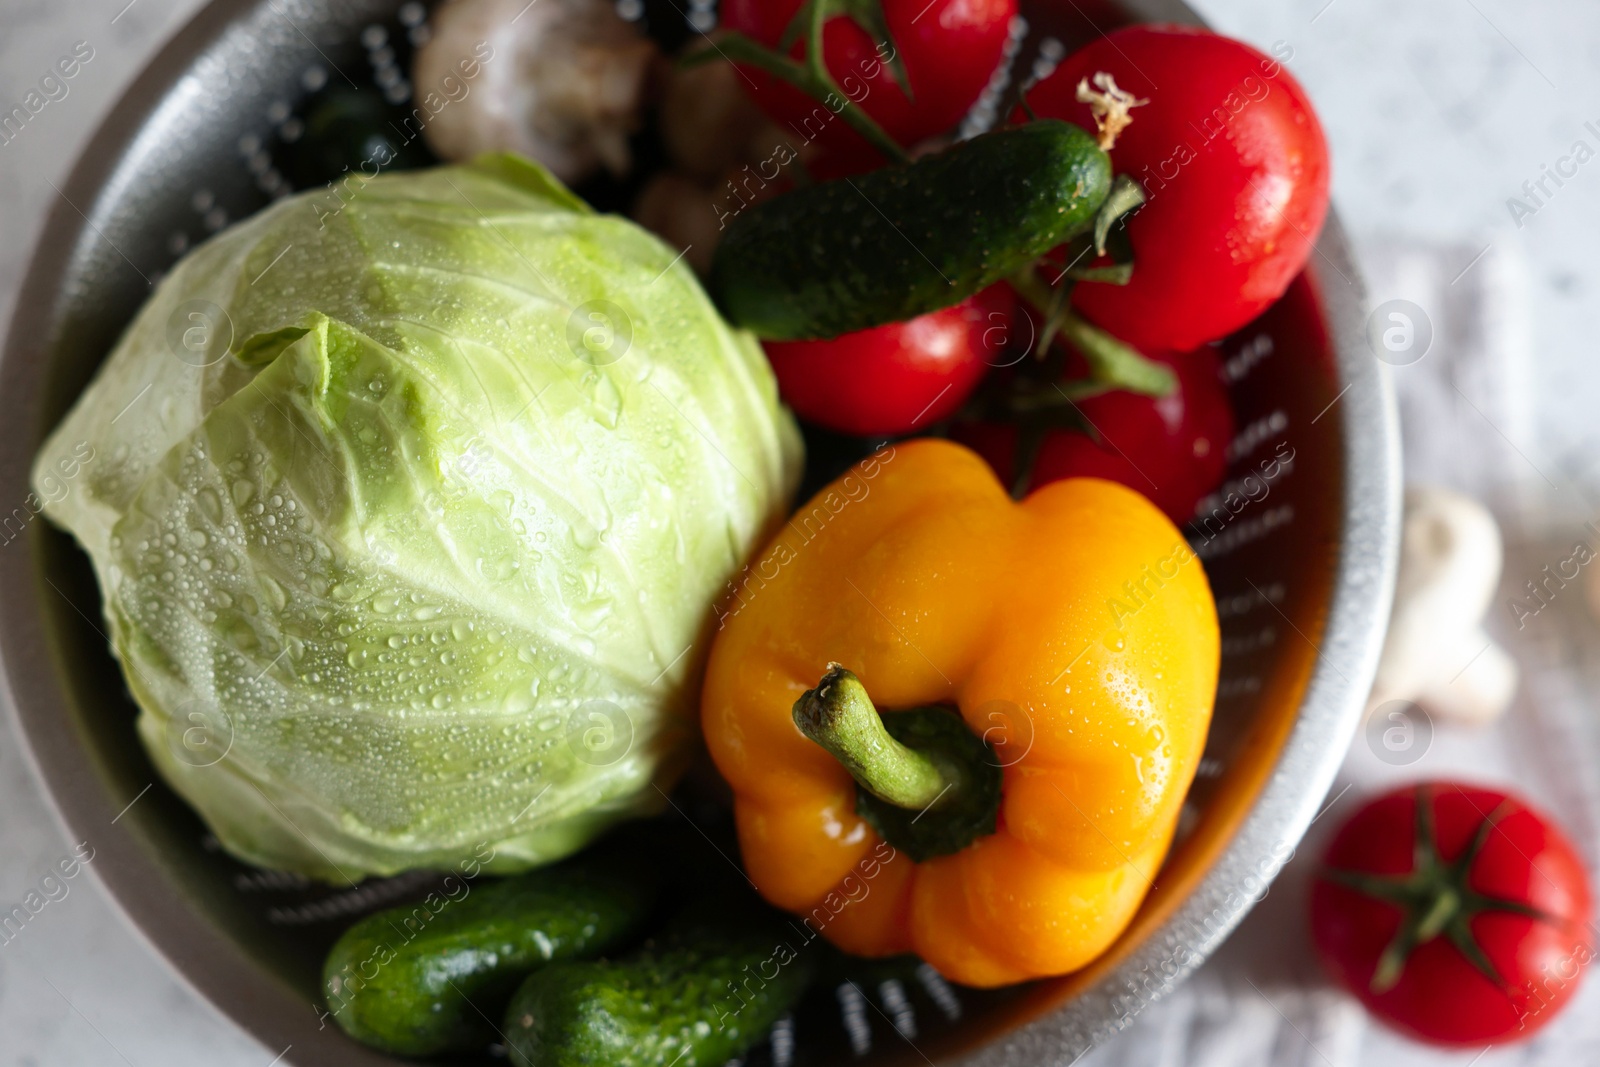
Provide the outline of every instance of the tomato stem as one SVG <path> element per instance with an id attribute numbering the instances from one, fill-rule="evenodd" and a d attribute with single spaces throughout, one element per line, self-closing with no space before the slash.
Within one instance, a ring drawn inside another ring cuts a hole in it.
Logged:
<path id="1" fill-rule="evenodd" d="M 1422 914 L 1417 925 L 1417 936 L 1419 941 L 1428 941 L 1442 932 L 1461 907 L 1461 897 L 1449 885 L 1440 888 L 1427 911 Z"/>
<path id="2" fill-rule="evenodd" d="M 1054 324 L 1060 335 L 1084 355 L 1093 378 L 1098 383 L 1152 396 L 1168 396 L 1176 389 L 1176 377 L 1171 369 L 1146 358 L 1133 348 L 1078 316 L 1068 303 L 1054 316 L 1055 293 L 1038 274 L 1036 268 L 1029 267 L 1010 278 L 1011 286 L 1035 312 Z"/>
<path id="3" fill-rule="evenodd" d="M 796 87 L 829 108 L 866 139 L 893 163 L 909 162 L 909 157 L 901 146 L 839 88 L 820 59 L 812 63 L 809 45 L 806 63 L 802 63 L 767 48 L 743 34 L 732 30 L 719 40 L 716 47 L 700 50 L 681 60 L 683 66 L 690 67 L 721 58 L 755 67 Z M 837 111 L 830 99 L 838 103 Z"/>
<path id="4" fill-rule="evenodd" d="M 1147 196 L 1142 186 L 1134 179 L 1124 174 L 1116 176 L 1106 200 L 1097 214 L 1094 235 L 1094 249 L 1098 256 L 1107 255 L 1108 241 L 1113 225 L 1146 202 Z M 1131 274 L 1131 247 L 1128 266 Z"/>
<path id="5" fill-rule="evenodd" d="M 1118 86 L 1110 72 L 1098 71 L 1092 77 L 1094 88 L 1090 86 L 1091 78 L 1082 78 L 1076 88 L 1076 98 L 1079 102 L 1089 104 L 1098 132 L 1098 146 L 1106 152 L 1112 150 L 1119 135 L 1133 120 L 1130 109 L 1150 103 L 1148 99 L 1138 98 Z"/>
<path id="6" fill-rule="evenodd" d="M 881 62 L 886 65 L 909 101 L 913 96 L 906 71 L 887 29 L 887 23 L 878 0 L 807 0 L 786 28 L 776 50 L 768 48 L 744 34 L 730 30 L 720 41 L 679 61 L 685 68 L 721 58 L 751 65 L 798 88 L 839 116 L 892 163 L 910 162 L 910 156 L 872 117 L 842 90 L 826 66 L 824 50 L 824 30 L 827 20 L 838 13 L 849 17 L 868 33 L 878 47 Z M 803 36 L 807 44 L 803 62 L 791 58 L 786 51 Z"/>
<path id="7" fill-rule="evenodd" d="M 1555 924 L 1559 920 L 1529 905 L 1480 893 L 1469 887 L 1470 868 L 1500 819 L 1509 811 L 1509 802 L 1504 802 L 1481 821 L 1463 854 L 1452 863 L 1442 859 L 1435 836 L 1432 789 L 1420 785 L 1415 795 L 1413 869 L 1402 874 L 1385 874 L 1333 868 L 1324 871 L 1325 877 L 1356 892 L 1397 906 L 1403 912 L 1401 924 L 1379 957 L 1368 986 L 1374 994 L 1395 988 L 1413 951 L 1421 945 L 1443 936 L 1482 974 L 1501 989 L 1507 986 L 1473 933 L 1471 923 L 1476 914 L 1488 911 L 1508 912 Z"/>

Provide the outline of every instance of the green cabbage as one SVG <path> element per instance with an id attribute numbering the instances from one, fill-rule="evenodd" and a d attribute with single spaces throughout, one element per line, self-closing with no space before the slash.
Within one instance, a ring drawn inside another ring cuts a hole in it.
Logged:
<path id="1" fill-rule="evenodd" d="M 800 442 L 756 342 L 723 323 L 690 271 L 660 242 L 623 218 L 595 214 L 539 166 L 505 155 L 284 200 L 194 250 L 164 279 L 83 396 L 41 451 L 33 477 L 48 514 L 86 547 L 100 580 L 112 644 L 140 710 L 139 733 L 164 778 L 199 811 L 227 849 L 247 861 L 337 881 L 494 855 L 485 869 L 510 872 L 570 854 L 615 820 L 658 808 L 694 742 L 698 675 L 715 599 L 783 510 L 800 470 Z"/>

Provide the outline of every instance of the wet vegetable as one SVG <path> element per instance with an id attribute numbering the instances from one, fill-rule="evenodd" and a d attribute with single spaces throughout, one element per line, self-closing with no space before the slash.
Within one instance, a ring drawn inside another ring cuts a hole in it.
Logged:
<path id="1" fill-rule="evenodd" d="M 711 755 L 734 790 L 741 855 L 751 881 L 771 903 L 809 917 L 836 946 L 871 957 L 914 952 L 952 980 L 985 988 L 1074 970 L 1099 955 L 1128 924 L 1160 865 L 1205 741 L 1219 666 L 1218 623 L 1202 566 L 1176 528 L 1148 501 L 1125 487 L 1096 479 L 1068 479 L 1014 503 L 980 456 L 945 440 L 923 439 L 894 445 L 866 459 L 800 509 L 753 566 L 725 611 L 707 674 L 702 721 Z"/>
<path id="2" fill-rule="evenodd" d="M 484 869 L 506 874 L 567 856 L 617 820 L 660 807 L 690 744 L 708 605 L 784 508 L 800 467 L 798 438 L 755 340 L 729 330 L 677 254 L 625 219 L 595 214 L 540 167 L 510 156 L 344 184 L 280 202 L 196 249 L 165 278 L 72 411 L 40 451 L 35 474 L 47 516 L 76 535 L 96 565 L 113 647 L 141 710 L 138 732 L 165 779 L 197 809 L 230 852 L 250 862 L 339 882 L 416 867 L 447 868 L 482 845 L 493 851 Z M 66 495 L 44 491 L 59 463 L 86 442 L 92 456 Z"/>
<path id="3" fill-rule="evenodd" d="M 820 339 L 909 319 L 955 304 L 1020 270 L 1068 238 L 1089 231 L 1111 188 L 1110 159 L 1087 132 L 1066 122 L 1046 120 L 983 135 L 919 161 L 803 188 L 744 211 L 734 220 L 718 249 L 708 287 L 730 321 L 770 340 Z"/>
<path id="4" fill-rule="evenodd" d="M 527 1067 L 720 1067 L 747 1049 L 796 1003 L 808 984 L 818 951 L 790 945 L 797 939 L 793 928 L 770 915 L 739 907 L 700 911 L 675 923 L 658 941 L 621 960 L 556 966 L 534 974 L 518 989 L 506 1014 L 504 1028 L 512 1064 Z"/>
<path id="5" fill-rule="evenodd" d="M 486 1047 L 496 1035 L 490 1019 L 500 1011 L 516 985 L 532 971 L 556 961 L 591 958 L 619 946 L 639 928 L 655 900 L 655 877 L 647 866 L 626 867 L 618 857 L 586 858 L 497 881 L 468 882 L 452 876 L 420 902 L 380 911 L 361 920 L 339 937 L 324 966 L 324 991 L 332 1017 L 347 1033 L 368 1045 L 401 1055 L 418 1056 Z"/>

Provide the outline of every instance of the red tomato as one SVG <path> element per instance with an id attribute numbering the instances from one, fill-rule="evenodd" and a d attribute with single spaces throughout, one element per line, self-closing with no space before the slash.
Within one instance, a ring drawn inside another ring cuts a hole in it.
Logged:
<path id="1" fill-rule="evenodd" d="M 907 146 L 953 128 L 977 99 L 1001 60 L 1011 20 L 1018 12 L 1015 0 L 882 0 L 890 35 L 904 64 L 914 99 L 908 100 L 881 59 L 869 35 L 851 19 L 838 15 L 829 20 L 823 30 L 825 64 L 837 84 L 898 143 Z M 753 100 L 773 119 L 807 143 L 815 141 L 834 162 L 833 169 L 845 174 L 881 162 L 876 151 L 820 101 L 761 71 L 741 65 Z M 722 24 L 774 48 L 803 0 L 723 0 Z M 791 50 L 795 58 L 805 55 L 803 40 Z"/>
<path id="2" fill-rule="evenodd" d="M 1169 397 L 1155 398 L 1119 390 L 1078 402 L 1078 408 L 1100 439 L 1072 430 L 1049 430 L 1040 447 L 1029 489 L 1072 476 L 1098 477 L 1124 484 L 1144 494 L 1180 526 L 1193 517 L 1197 503 L 1221 483 L 1225 469 L 1225 449 L 1234 436 L 1235 424 L 1217 353 L 1209 347 L 1186 353 L 1152 353 L 1149 358 L 1174 368 L 1179 386 Z M 1011 485 L 1018 431 L 1014 424 L 970 423 L 956 426 L 952 434 L 985 456 L 1006 485 Z"/>
<path id="3" fill-rule="evenodd" d="M 1514 795 L 1442 781 L 1402 788 L 1381 796 L 1355 813 L 1335 835 L 1311 895 L 1311 929 L 1316 949 L 1330 972 L 1378 1017 L 1414 1037 L 1448 1046 L 1477 1046 L 1525 1038 L 1547 1024 L 1576 991 L 1584 965 L 1594 957 L 1589 926 L 1591 902 L 1584 865 L 1559 827 Z"/>
<path id="4" fill-rule="evenodd" d="M 830 429 L 863 436 L 896 436 L 936 422 L 956 412 L 990 366 L 1001 362 L 1015 311 L 1015 298 L 1004 285 L 992 287 L 954 306 L 902 322 L 859 331 L 828 340 L 765 343 L 765 349 L 776 374 L 782 396 L 800 416 Z"/>
<path id="5" fill-rule="evenodd" d="M 1328 207 L 1329 163 L 1323 131 L 1304 91 L 1279 61 L 1237 41 L 1192 27 L 1137 25 L 1115 31 L 1068 57 L 1057 70 L 1027 95 L 1038 115 L 1067 119 L 1094 131 L 1089 106 L 1075 100 L 1078 82 L 1101 71 L 1112 74 L 1120 87 L 1149 102 L 1132 110 L 1132 121 L 1110 150 L 1115 171 L 1133 176 L 1144 186 L 1149 202 L 1128 222 L 1136 268 L 1128 286 L 1086 282 L 1075 289 L 1074 303 L 1086 317 L 1131 344 L 1142 348 L 1187 350 L 1243 327 L 1280 297 L 1308 259 Z"/>

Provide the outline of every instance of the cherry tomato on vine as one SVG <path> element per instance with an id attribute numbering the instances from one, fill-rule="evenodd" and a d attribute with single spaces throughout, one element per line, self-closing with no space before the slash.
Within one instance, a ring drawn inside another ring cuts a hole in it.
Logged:
<path id="1" fill-rule="evenodd" d="M 1037 115 L 1066 119 L 1095 130 L 1089 106 L 1075 99 L 1079 81 L 1105 71 L 1119 87 L 1148 102 L 1131 110 L 1132 123 L 1120 132 L 1110 153 L 1115 171 L 1137 179 L 1149 200 L 1127 223 L 1135 264 L 1130 284 L 1083 283 L 1074 292 L 1074 305 L 1089 319 L 1138 348 L 1187 350 L 1241 328 L 1278 299 L 1309 258 L 1327 210 L 1330 171 L 1325 135 L 1305 93 L 1279 60 L 1238 41 L 1193 27 L 1138 25 L 1118 30 L 1074 53 L 1027 95 Z"/>
<path id="2" fill-rule="evenodd" d="M 988 369 L 1004 360 L 1015 310 L 1015 298 L 1006 286 L 993 286 L 956 305 L 909 320 L 817 341 L 767 342 L 764 346 L 777 378 L 781 395 L 801 417 L 830 429 L 863 436 L 893 436 L 926 427 L 956 412 Z"/>
<path id="3" fill-rule="evenodd" d="M 1421 1040 L 1452 1046 L 1477 1046 L 1525 1038 L 1547 1024 L 1572 996 L 1593 953 L 1590 892 L 1583 864 L 1559 826 L 1515 796 L 1469 785 L 1441 782 L 1405 787 L 1380 796 L 1356 812 L 1336 833 L 1312 890 L 1310 912 L 1312 939 L 1327 969 L 1380 1019 Z"/>
<path id="4" fill-rule="evenodd" d="M 1096 477 L 1121 483 L 1142 493 L 1180 526 L 1193 517 L 1197 503 L 1221 483 L 1226 466 L 1225 449 L 1234 436 L 1235 424 L 1217 353 L 1208 347 L 1186 353 L 1154 352 L 1147 357 L 1175 369 L 1179 387 L 1169 396 L 1157 398 L 1120 390 L 1078 401 L 1077 408 L 1096 435 L 1069 429 L 1049 429 L 1040 445 L 1028 490 L 1068 477 Z M 951 434 L 985 456 L 1005 484 L 1012 485 L 1019 432 L 1017 425 L 983 422 L 957 424 Z"/>
<path id="5" fill-rule="evenodd" d="M 823 28 L 825 65 L 835 82 L 896 141 L 907 147 L 953 128 L 976 101 L 1001 60 L 1012 18 L 1018 13 L 1015 0 L 882 0 L 884 17 L 912 89 L 911 99 L 899 88 L 868 33 L 848 17 L 836 15 Z M 818 100 L 760 70 L 741 65 L 752 100 L 776 122 L 805 141 L 815 141 L 843 174 L 883 163 L 876 150 Z M 775 48 L 803 0 L 723 0 L 722 25 L 741 32 L 769 48 Z M 797 58 L 805 55 L 803 39 L 790 52 Z"/>

